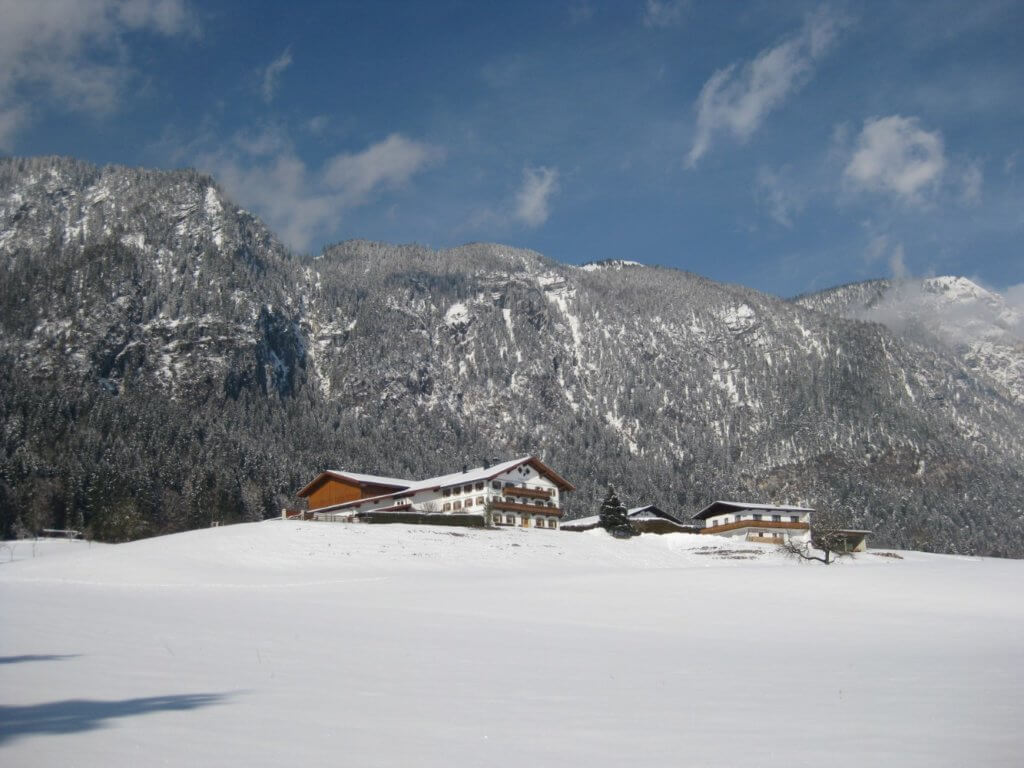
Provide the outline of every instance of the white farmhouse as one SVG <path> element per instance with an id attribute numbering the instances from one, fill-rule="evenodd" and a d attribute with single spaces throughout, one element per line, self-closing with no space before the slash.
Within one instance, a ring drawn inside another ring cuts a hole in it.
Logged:
<path id="1" fill-rule="evenodd" d="M 361 514 L 382 513 L 468 514 L 484 516 L 491 525 L 557 529 L 563 512 L 561 495 L 576 488 L 536 457 L 526 456 L 512 460 L 418 481 L 343 471 L 324 471 L 297 493 L 307 500 L 310 515 L 317 520 L 357 522 Z"/>
<path id="2" fill-rule="evenodd" d="M 810 542 L 811 534 L 810 528 L 811 516 L 814 510 L 809 508 L 728 501 L 714 501 L 693 518 L 704 521 L 703 533 L 742 539 L 747 541 L 780 544 L 787 541 L 799 543 Z"/>

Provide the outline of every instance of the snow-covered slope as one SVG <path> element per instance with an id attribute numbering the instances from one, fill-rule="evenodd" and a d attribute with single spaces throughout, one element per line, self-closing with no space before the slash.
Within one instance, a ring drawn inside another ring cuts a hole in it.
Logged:
<path id="1" fill-rule="evenodd" d="M 0 764 L 7 766 L 109 765 L 242 766 L 623 766 L 864 766 L 1015 766 L 1024 747 L 1019 691 L 1024 683 L 1024 606 L 1012 597 L 1024 589 L 1024 562 L 903 553 L 903 560 L 867 554 L 828 568 L 783 560 L 767 547 L 683 534 L 618 541 L 601 532 L 487 531 L 271 522 L 213 529 L 0 565 Z"/>
<path id="2" fill-rule="evenodd" d="M 1020 405 L 1024 406 L 1024 313 L 1007 303 L 1004 297 L 964 277 L 943 276 L 916 280 L 890 281 L 882 280 L 839 287 L 796 299 L 804 306 L 848 317 L 881 323 L 906 336 L 933 339 L 954 349 L 970 370 L 997 383 Z"/>

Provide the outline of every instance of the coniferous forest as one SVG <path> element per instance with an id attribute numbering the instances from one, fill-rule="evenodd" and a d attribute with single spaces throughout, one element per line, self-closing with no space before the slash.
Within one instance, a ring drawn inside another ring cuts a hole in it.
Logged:
<path id="1" fill-rule="evenodd" d="M 294 492 L 321 469 L 336 468 L 416 478 L 522 454 L 537 454 L 579 487 L 568 503 L 569 517 L 596 514 L 609 482 L 627 506 L 651 502 L 685 517 L 717 497 L 796 503 L 839 511 L 850 527 L 873 529 L 872 544 L 978 554 L 1024 556 L 1024 407 L 1001 371 L 970 363 L 958 350 L 933 338 L 842 315 L 826 300 L 789 301 L 671 269 L 612 263 L 573 268 L 532 252 L 484 243 L 441 251 L 351 240 L 312 255 L 290 254 L 256 218 L 227 201 L 213 179 L 194 173 L 92 166 L 64 158 L 0 159 L 0 535 L 7 537 L 69 526 L 110 542 L 274 515 L 296 503 Z M 622 256 L 656 263 L 655 253 Z"/>

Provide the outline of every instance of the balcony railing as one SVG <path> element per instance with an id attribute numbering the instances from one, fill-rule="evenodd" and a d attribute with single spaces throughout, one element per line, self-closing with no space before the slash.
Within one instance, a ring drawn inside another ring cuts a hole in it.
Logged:
<path id="1" fill-rule="evenodd" d="M 502 490 L 502 494 L 506 496 L 515 496 L 540 499 L 549 499 L 552 495 L 551 489 L 536 489 L 523 487 L 509 486 L 505 486 Z"/>
<path id="2" fill-rule="evenodd" d="M 490 508 L 494 510 L 501 511 L 521 512 L 531 514 L 554 516 L 561 516 L 563 513 L 561 509 L 557 507 L 551 507 L 513 502 L 501 501 L 491 501 Z"/>
<path id="3" fill-rule="evenodd" d="M 809 530 L 809 524 L 805 522 L 772 521 L 758 520 L 743 520 L 741 521 L 718 525 L 706 525 L 701 532 L 704 534 L 714 534 L 736 530 L 743 528 L 764 528 L 798 530 Z"/>

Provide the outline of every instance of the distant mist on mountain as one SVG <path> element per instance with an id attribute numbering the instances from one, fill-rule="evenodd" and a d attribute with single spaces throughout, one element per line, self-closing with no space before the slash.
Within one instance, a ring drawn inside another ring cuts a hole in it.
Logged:
<path id="1" fill-rule="evenodd" d="M 881 281 L 846 286 L 789 301 L 682 272 L 623 260 L 574 268 L 521 249 L 478 243 L 446 250 L 351 240 L 304 258 L 289 253 L 259 220 L 227 200 L 213 179 L 196 173 L 93 166 L 64 158 L 0 159 L 0 534 L 47 527 L 86 527 L 97 537 L 118 540 L 276 514 L 318 470 L 341 468 L 394 476 L 429 476 L 500 457 L 537 453 L 580 488 L 569 501 L 569 516 L 593 515 L 609 482 L 631 503 L 653 503 L 686 517 L 714 498 L 740 498 L 839 509 L 851 527 L 873 529 L 873 543 L 963 553 L 1024 556 L 1024 356 L 1019 315 L 998 296 L 958 277 L 897 284 Z"/>

